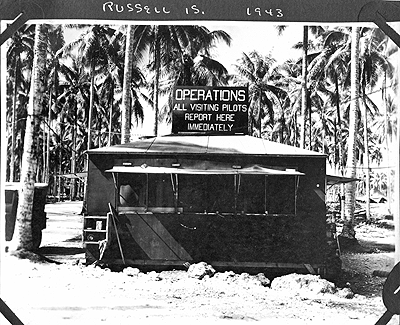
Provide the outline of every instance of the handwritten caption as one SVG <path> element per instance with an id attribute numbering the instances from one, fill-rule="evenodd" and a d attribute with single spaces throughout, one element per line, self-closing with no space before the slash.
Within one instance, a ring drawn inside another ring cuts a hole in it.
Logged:
<path id="1" fill-rule="evenodd" d="M 124 13 L 131 13 L 141 15 L 168 15 L 173 14 L 172 9 L 167 6 L 152 6 L 141 3 L 133 3 L 119 4 L 112 1 L 108 1 L 103 3 L 102 8 L 103 12 Z M 245 7 L 245 14 L 246 16 L 255 18 L 256 17 L 266 18 L 270 17 L 277 18 L 283 18 L 284 14 L 283 10 L 279 8 Z M 179 9 L 186 15 L 195 16 L 199 15 L 201 16 L 206 15 L 206 11 L 198 4 L 194 4 L 187 7 L 183 7 Z"/>
<path id="2" fill-rule="evenodd" d="M 283 18 L 284 16 L 283 10 L 279 8 L 272 9 L 270 8 L 265 8 L 257 7 L 253 8 L 247 7 L 246 10 L 246 15 L 249 16 L 257 16 L 261 17 L 266 16 L 279 18 Z"/>
<path id="3" fill-rule="evenodd" d="M 118 4 L 111 1 L 106 1 L 108 2 L 103 3 L 103 12 L 114 12 L 118 13 L 129 12 L 136 14 L 145 14 L 149 15 L 156 14 L 162 14 L 166 15 L 171 14 L 172 10 L 165 6 L 151 6 L 145 5 L 141 3 L 128 3 L 124 5 Z M 205 15 L 205 11 L 201 9 L 198 5 L 194 4 L 189 7 L 182 8 L 186 15 Z"/>

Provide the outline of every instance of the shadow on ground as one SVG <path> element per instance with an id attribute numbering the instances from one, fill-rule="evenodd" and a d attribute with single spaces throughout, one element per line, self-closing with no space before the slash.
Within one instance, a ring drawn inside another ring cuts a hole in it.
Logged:
<path id="1" fill-rule="evenodd" d="M 51 246 L 44 246 L 46 247 L 41 247 L 38 249 L 38 253 L 49 257 L 51 255 L 61 255 L 65 256 L 70 255 L 74 255 L 81 254 L 85 252 L 83 248 L 75 247 L 71 247 Z"/>

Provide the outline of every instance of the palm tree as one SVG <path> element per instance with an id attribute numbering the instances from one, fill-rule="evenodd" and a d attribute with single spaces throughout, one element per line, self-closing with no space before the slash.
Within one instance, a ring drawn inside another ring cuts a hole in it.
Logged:
<path id="1" fill-rule="evenodd" d="M 309 124 L 308 129 L 309 137 L 308 146 L 311 151 L 312 147 L 312 116 L 310 94 L 310 86 L 308 80 L 313 80 L 310 76 L 309 78 L 309 63 L 315 58 L 315 54 L 309 54 L 310 50 L 314 49 L 313 41 L 310 41 L 309 34 L 314 35 L 312 36 L 317 37 L 325 30 L 320 26 L 309 26 L 305 25 L 303 28 L 303 41 L 298 43 L 292 47 L 302 50 L 301 65 L 301 81 L 299 90 L 300 92 L 300 96 L 294 100 L 295 106 L 300 105 L 301 122 L 300 133 L 300 148 L 306 148 L 307 123 L 307 119 Z M 278 32 L 281 35 L 287 26 L 277 26 Z M 291 90 L 292 95 L 297 91 Z M 317 78 L 313 81 L 316 82 Z"/>
<path id="2" fill-rule="evenodd" d="M 255 126 L 258 137 L 262 137 L 264 128 L 268 125 L 272 128 L 275 120 L 275 109 L 278 107 L 282 113 L 284 103 L 288 103 L 288 95 L 285 90 L 275 86 L 274 81 L 281 79 L 275 64 L 275 60 L 270 56 L 263 56 L 254 50 L 248 55 L 245 53 L 242 54 L 242 58 L 238 60 L 238 64 L 235 65 L 238 75 L 234 77 L 234 84 L 242 86 L 248 85 L 249 89 L 250 109 L 249 132 L 253 135 L 253 125 Z"/>
<path id="3" fill-rule="evenodd" d="M 353 26 L 351 36 L 351 98 L 349 120 L 349 135 L 347 143 L 348 150 L 347 161 L 347 176 L 354 178 L 356 177 L 356 148 L 357 118 L 358 120 L 357 112 L 359 111 L 360 85 L 360 64 L 359 60 L 360 54 L 360 34 L 361 28 L 357 26 Z M 345 210 L 345 220 L 340 237 L 351 240 L 355 240 L 354 223 L 355 197 L 356 184 L 354 182 L 346 183 Z"/>
<path id="4" fill-rule="evenodd" d="M 122 88 L 120 82 L 122 78 L 111 73 L 110 73 L 99 79 L 99 85 L 97 88 L 98 99 L 97 108 L 97 113 L 98 117 L 95 122 L 96 130 L 100 130 L 97 135 L 99 139 L 98 141 L 102 146 L 106 144 L 109 146 L 115 143 L 119 143 L 120 133 L 121 135 L 120 128 L 121 113 L 120 109 L 122 105 Z M 121 123 L 123 123 L 122 119 Z M 130 113 L 130 106 L 129 111 Z"/>
<path id="5" fill-rule="evenodd" d="M 32 60 L 23 60 L 22 62 L 27 68 L 19 80 L 18 89 L 18 93 L 15 100 L 16 104 L 15 112 L 13 112 L 14 93 L 15 85 L 13 78 L 7 78 L 7 106 L 8 136 L 8 165 L 11 169 L 11 158 L 13 154 L 14 164 L 13 166 L 14 170 L 14 181 L 20 181 L 20 168 L 22 159 L 23 147 L 23 142 L 25 131 L 27 112 L 27 106 L 29 101 L 30 81 L 31 70 L 32 64 Z M 14 141 L 14 148 L 12 152 L 12 141 Z M 14 119 L 14 125 L 11 129 L 12 122 Z M 14 139 L 12 139 L 12 131 L 14 134 Z"/>
<path id="6" fill-rule="evenodd" d="M 103 73 L 108 70 L 110 65 L 114 64 L 114 57 L 115 53 L 113 48 L 111 46 L 111 40 L 114 35 L 115 30 L 106 25 L 94 25 L 92 26 L 86 27 L 86 31 L 76 40 L 64 47 L 62 51 L 65 54 L 69 53 L 75 48 L 77 48 L 83 64 L 89 69 L 90 83 L 90 99 L 88 125 L 88 142 L 87 147 L 89 150 L 92 146 L 92 127 L 95 99 L 95 78 L 98 74 Z"/>
<path id="7" fill-rule="evenodd" d="M 12 109 L 10 127 L 11 138 L 10 159 L 10 175 L 9 179 L 12 183 L 15 179 L 15 164 L 16 134 L 16 129 L 17 103 L 19 90 L 21 82 L 24 82 L 25 77 L 24 72 L 27 68 L 30 69 L 33 57 L 33 49 L 35 25 L 25 25 L 17 31 L 12 37 L 6 54 L 9 70 L 11 75 L 13 75 L 14 86 L 13 93 Z"/>
<path id="8" fill-rule="evenodd" d="M 171 74 L 179 73 L 173 68 L 180 59 L 181 63 L 177 66 L 179 71 L 188 71 L 191 60 L 184 60 L 190 57 L 192 61 L 196 54 L 208 56 L 208 50 L 214 46 L 216 41 L 221 39 L 226 41 L 229 38 L 227 34 L 221 31 L 211 32 L 206 28 L 201 26 L 193 26 L 157 25 L 155 26 L 137 26 L 135 32 L 137 40 L 137 47 L 142 49 L 145 44 L 149 49 L 150 59 L 149 69 L 154 73 L 152 83 L 152 89 L 151 93 L 153 100 L 153 108 L 155 116 L 154 129 L 154 134 L 157 135 L 158 131 L 158 124 L 160 117 L 159 111 L 160 83 L 162 77 L 166 77 L 167 81 L 163 91 L 168 94 L 173 85 L 170 78 Z M 185 78 L 189 74 L 182 75 L 182 83 Z M 165 105 L 164 109 L 170 107 Z"/>
<path id="9" fill-rule="evenodd" d="M 40 116 L 42 112 L 43 96 L 45 88 L 44 77 L 44 72 L 46 61 L 46 48 L 47 44 L 45 38 L 45 25 L 38 24 L 35 28 L 35 37 L 33 69 L 30 95 L 24 145 L 24 152 L 21 175 L 21 188 L 19 196 L 16 220 L 16 231 L 13 238 L 12 247 L 15 251 L 31 251 L 33 248 L 32 223 L 32 212 L 34 189 L 38 157 L 37 156 L 38 141 L 40 129 Z"/>
<path id="10" fill-rule="evenodd" d="M 60 174 L 66 168 L 66 164 L 71 163 L 71 167 L 68 171 L 73 174 L 79 170 L 84 170 L 84 161 L 82 161 L 83 153 L 87 145 L 87 123 L 88 119 L 87 114 L 90 98 L 90 84 L 89 77 L 81 63 L 80 58 L 75 55 L 71 54 L 68 61 L 60 65 L 60 73 L 64 81 L 59 85 L 60 94 L 55 101 L 52 109 L 58 116 L 57 131 L 54 135 L 53 148 L 53 163 L 54 167 L 59 166 L 53 173 Z M 74 188 L 71 192 L 72 199 L 75 193 L 75 184 L 71 184 Z M 61 184 L 59 184 L 59 193 L 61 188 Z"/>
<path id="11" fill-rule="evenodd" d="M 349 41 L 350 37 L 346 30 L 327 30 L 323 35 L 323 42 L 321 55 L 322 59 L 322 64 L 325 65 L 325 75 L 328 86 L 332 88 L 331 95 L 329 98 L 331 105 L 335 109 L 334 120 L 334 129 L 335 127 L 334 138 L 336 142 L 335 148 L 336 148 L 334 155 L 336 157 L 333 160 L 337 170 L 343 175 L 345 163 L 344 156 L 344 149 L 343 132 L 344 128 L 341 103 L 347 92 L 347 77 L 349 73 L 349 66 L 347 56 L 346 54 L 350 46 Z"/>
<path id="12" fill-rule="evenodd" d="M 131 123 L 130 112 L 131 101 L 130 90 L 130 82 L 132 78 L 132 71 L 134 51 L 134 26 L 129 24 L 127 32 L 126 45 L 124 67 L 124 75 L 122 107 L 122 114 L 121 137 L 121 143 L 125 143 L 129 142 L 130 138 L 130 127 Z"/>
<path id="13" fill-rule="evenodd" d="M 189 26 L 185 31 L 188 36 L 185 36 L 174 49 L 169 61 L 163 63 L 164 74 L 165 78 L 162 84 L 161 93 L 169 96 L 167 103 L 162 107 L 161 116 L 169 122 L 172 110 L 172 90 L 177 86 L 221 86 L 227 84 L 229 78 L 227 69 L 219 62 L 212 58 L 212 50 L 220 40 L 229 46 L 231 43 L 231 38 L 225 31 L 221 30 L 209 31 L 205 26 Z"/>
<path id="14" fill-rule="evenodd" d="M 205 26 L 191 26 L 192 28 L 187 30 L 188 36 L 180 41 L 180 46 L 177 46 L 173 53 L 172 61 L 167 67 L 167 73 L 170 74 L 170 81 L 174 81 L 174 85 L 192 85 L 215 86 L 227 84 L 227 70 L 220 62 L 213 60 L 211 52 L 216 45 L 220 40 L 230 47 L 231 41 L 231 37 L 225 31 L 221 30 L 209 31 Z"/>
<path id="15" fill-rule="evenodd" d="M 322 51 L 320 52 L 319 59 L 325 67 L 325 77 L 329 84 L 328 88 L 334 89 L 330 97 L 330 101 L 336 105 L 337 113 L 337 119 L 339 126 L 335 129 L 339 130 L 338 135 L 339 151 L 339 159 L 334 161 L 339 161 L 339 171 L 344 166 L 343 162 L 345 157 L 345 149 L 342 144 L 346 142 L 345 134 L 346 130 L 344 121 L 342 121 L 340 110 L 340 98 L 343 103 L 350 102 L 354 100 L 350 95 L 347 90 L 350 85 L 349 71 L 348 67 L 351 59 L 351 40 L 348 28 L 338 28 L 333 30 L 328 30 L 322 34 L 323 44 Z M 360 90 L 361 102 L 364 108 L 363 112 L 364 122 L 358 121 L 357 125 L 363 126 L 363 130 L 364 140 L 355 148 L 363 148 L 364 154 L 364 159 L 363 161 L 367 171 L 369 162 L 368 153 L 370 147 L 367 143 L 371 137 L 367 123 L 368 120 L 367 115 L 376 116 L 377 108 L 366 92 L 367 88 L 372 91 L 376 86 L 379 79 L 387 70 L 389 74 L 391 69 L 386 58 L 380 54 L 377 50 L 382 42 L 381 37 L 376 37 L 375 29 L 363 28 L 360 32 L 363 36 L 361 39 L 363 45 L 360 52 L 360 79 L 361 85 Z M 369 176 L 367 172 L 366 180 L 367 184 L 367 193 L 369 188 L 368 183 Z M 369 215 L 368 203 L 369 201 L 367 198 L 367 215 Z M 354 140 L 359 142 L 359 137 Z M 338 95 L 341 90 L 342 96 Z M 361 114 L 358 110 L 357 114 Z M 344 210 L 342 215 L 344 218 Z"/>
<path id="16" fill-rule="evenodd" d="M 385 147 L 387 168 L 386 175 L 387 186 L 386 187 L 386 191 L 389 213 L 391 213 L 391 190 L 392 170 L 394 170 L 390 167 L 391 155 L 390 148 L 393 142 L 393 136 L 396 135 L 397 109 L 396 100 L 392 98 L 390 94 L 388 94 L 387 89 L 387 82 L 385 77 L 384 82 L 382 89 L 382 98 L 384 105 L 384 112 L 377 115 L 374 120 L 372 127 L 377 135 L 377 141 L 379 145 Z"/>
<path id="17" fill-rule="evenodd" d="M 139 26 L 129 25 L 127 30 L 125 44 L 125 51 L 123 71 L 124 71 L 123 78 L 122 101 L 121 116 L 122 114 L 121 129 L 121 143 L 125 143 L 129 142 L 132 122 L 132 109 L 137 121 L 143 121 L 143 107 L 139 98 L 144 97 L 140 89 L 145 86 L 145 78 L 138 67 L 137 63 L 143 59 L 144 48 L 147 46 L 146 42 L 141 42 L 141 38 L 136 36 L 145 36 L 141 33 L 141 29 Z M 149 100 L 145 98 L 147 102 Z"/>
<path id="18" fill-rule="evenodd" d="M 361 61 L 361 72 L 360 70 L 362 101 L 364 109 L 363 111 L 364 123 L 364 164 L 366 168 L 366 195 L 367 199 L 366 212 L 367 219 L 370 219 L 370 205 L 369 201 L 370 195 L 370 173 L 369 166 L 370 162 L 368 141 L 369 141 L 368 123 L 369 115 L 376 116 L 379 110 L 367 94 L 366 90 L 372 91 L 377 85 L 383 75 L 390 79 L 393 78 L 394 69 L 385 54 L 379 48 L 386 37 L 378 32 L 375 32 L 375 29 L 364 28 L 362 31 L 360 55 Z"/>
<path id="19" fill-rule="evenodd" d="M 52 111 L 53 103 L 52 105 L 53 98 L 55 102 L 54 107 L 57 106 L 56 101 L 58 96 L 59 80 L 60 59 L 59 55 L 59 51 L 65 44 L 63 33 L 63 26 L 59 25 L 49 25 L 46 34 L 48 45 L 48 57 L 49 57 L 47 66 L 49 75 L 48 74 L 49 86 L 48 84 L 49 92 L 49 99 L 47 123 L 47 134 L 46 151 L 44 150 L 46 153 L 46 157 L 44 167 L 45 182 L 49 183 L 50 167 L 50 152 L 51 124 L 51 120 L 53 116 Z"/>
<path id="20" fill-rule="evenodd" d="M 309 75 L 312 80 L 324 80 L 323 85 L 329 91 L 324 93 L 324 96 L 330 104 L 336 106 L 336 117 L 333 121 L 334 125 L 335 142 L 339 144 L 336 146 L 339 150 L 337 157 L 332 160 L 339 165 L 338 170 L 341 171 L 344 165 L 345 151 L 344 144 L 346 130 L 344 121 L 342 121 L 341 104 L 350 101 L 348 90 L 350 78 L 349 77 L 349 66 L 350 58 L 351 40 L 348 28 L 334 28 L 336 29 L 323 31 L 318 39 L 320 44 L 319 49 L 310 64 Z M 367 94 L 366 89 L 374 89 L 379 78 L 389 67 L 387 60 L 376 51 L 384 42 L 381 37 L 374 36 L 376 33 L 374 29 L 369 29 L 363 28 L 363 49 L 360 54 L 361 73 L 360 77 L 361 87 L 361 98 L 365 108 L 364 116 L 366 119 L 368 113 L 374 115 L 377 111 L 376 106 L 371 100 Z M 366 120 L 364 118 L 364 143 L 356 148 L 364 148 L 364 164 L 368 164 L 368 146 L 367 142 L 371 135 L 368 129 Z"/>
<path id="21" fill-rule="evenodd" d="M 291 132 L 288 139 L 287 139 L 286 143 L 295 146 L 299 146 L 299 141 L 301 129 L 299 129 L 298 124 L 298 117 L 299 113 L 301 114 L 302 74 L 302 67 L 297 60 L 289 59 L 279 66 L 280 73 L 282 77 L 279 84 L 282 89 L 287 89 L 290 104 L 285 113 L 287 116 L 286 121 L 287 125 L 286 128 Z"/>

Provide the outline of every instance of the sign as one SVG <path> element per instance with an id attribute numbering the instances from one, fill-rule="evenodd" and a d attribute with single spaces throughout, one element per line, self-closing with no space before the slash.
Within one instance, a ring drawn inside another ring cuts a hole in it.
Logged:
<path id="1" fill-rule="evenodd" d="M 247 87 L 200 87 L 178 86 L 173 90 L 172 113 L 172 133 L 195 133 L 218 134 L 247 134 L 248 126 L 248 112 L 249 108 L 248 91 Z"/>

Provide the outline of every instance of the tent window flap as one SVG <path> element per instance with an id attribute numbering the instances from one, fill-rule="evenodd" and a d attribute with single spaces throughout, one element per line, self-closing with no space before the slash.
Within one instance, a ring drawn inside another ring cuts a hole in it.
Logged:
<path id="1" fill-rule="evenodd" d="M 293 169 L 288 170 L 268 168 L 256 165 L 242 168 L 221 168 L 221 166 L 210 166 L 213 168 L 184 168 L 137 166 L 116 166 L 106 171 L 118 175 L 116 187 L 117 206 L 123 208 L 137 208 L 168 213 L 173 212 L 202 213 L 253 214 L 296 214 L 296 189 L 292 184 L 297 184 L 299 176 L 304 174 Z"/>

